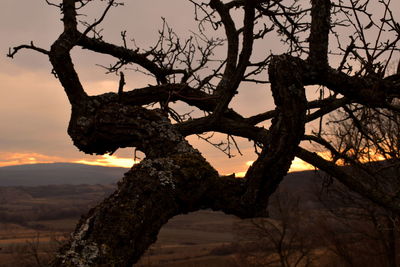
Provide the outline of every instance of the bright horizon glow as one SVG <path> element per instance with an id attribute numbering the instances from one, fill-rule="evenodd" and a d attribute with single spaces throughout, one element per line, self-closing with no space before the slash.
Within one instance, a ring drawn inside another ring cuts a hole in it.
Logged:
<path id="1" fill-rule="evenodd" d="M 100 159 L 93 160 L 89 160 L 83 159 L 76 161 L 73 163 L 77 163 L 89 165 L 93 165 L 111 167 L 119 167 L 130 168 L 135 164 L 141 162 L 130 158 L 120 158 L 113 155 L 105 154 L 106 155 L 102 155 Z"/>
<path id="2" fill-rule="evenodd" d="M 107 154 L 95 157 L 83 159 L 71 159 L 31 152 L 14 153 L 8 152 L 0 152 L 0 167 L 19 165 L 31 164 L 46 163 L 65 162 L 99 166 L 131 168 L 135 164 L 141 162 L 132 158 L 116 157 L 118 156 Z M 288 172 L 294 172 L 310 170 L 314 170 L 315 167 L 296 157 L 295 157 Z M 236 177 L 244 177 L 248 169 L 255 161 L 247 161 L 242 166 L 242 171 L 234 172 Z M 329 160 L 331 154 L 327 151 L 319 152 L 317 154 L 322 157 Z M 383 160 L 383 157 L 376 156 L 377 161 Z M 232 173 L 221 173 L 224 175 L 228 175 Z"/>
<path id="3" fill-rule="evenodd" d="M 96 158 L 90 159 L 70 159 L 59 157 L 54 156 L 50 156 L 38 153 L 30 152 L 16 153 L 12 153 L 0 152 L 0 167 L 31 164 L 48 163 L 64 162 L 85 164 L 88 165 L 93 165 L 111 167 L 117 167 L 130 168 L 140 161 L 134 161 L 134 159 L 128 158 L 119 157 L 112 155 L 103 155 Z"/>
<path id="4" fill-rule="evenodd" d="M 288 172 L 294 172 L 310 170 L 314 170 L 315 168 L 315 167 L 296 157 L 295 157 Z M 247 171 L 246 169 L 246 171 L 236 172 L 235 171 L 235 176 L 238 177 L 244 177 Z M 248 167 L 247 168 L 251 166 L 254 162 L 255 161 L 248 161 L 244 164 Z"/>
<path id="5" fill-rule="evenodd" d="M 0 167 L 19 165 L 32 164 L 43 163 L 47 163 L 62 162 L 66 160 L 62 158 L 55 156 L 50 156 L 38 153 L 30 152 L 13 153 L 9 152 L 0 152 Z"/>
<path id="6" fill-rule="evenodd" d="M 118 157 L 114 155 L 105 154 L 92 159 L 68 159 L 54 156 L 50 156 L 42 154 L 30 152 L 18 153 L 0 153 L 0 167 L 19 165 L 32 164 L 45 163 L 66 162 L 91 165 L 110 167 L 116 167 L 131 168 L 135 164 L 139 163 L 140 161 L 129 158 Z M 291 167 L 289 172 L 291 172 L 310 170 L 314 169 L 314 167 L 298 158 L 295 158 L 292 163 Z M 244 177 L 248 168 L 252 165 L 254 161 L 248 161 L 243 164 L 243 171 L 235 172 L 235 177 Z"/>
<path id="7" fill-rule="evenodd" d="M 315 168 L 315 167 L 302 160 L 299 158 L 295 157 L 291 164 L 290 168 L 288 172 L 295 172 L 309 170 L 314 170 Z"/>

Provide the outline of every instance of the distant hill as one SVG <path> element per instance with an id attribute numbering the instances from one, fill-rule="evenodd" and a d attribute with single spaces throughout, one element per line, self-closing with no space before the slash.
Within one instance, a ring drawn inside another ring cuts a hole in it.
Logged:
<path id="1" fill-rule="evenodd" d="M 0 167 L 0 186 L 32 186 L 55 185 L 61 185 L 66 184 L 70 185 L 89 184 L 110 184 L 118 181 L 128 169 L 126 168 L 97 166 L 73 163 L 45 163 L 43 164 L 15 165 L 15 166 Z M 288 174 L 281 185 L 291 191 L 301 191 L 305 188 L 309 188 L 310 184 L 314 184 L 317 176 L 316 171 L 303 171 Z"/>
<path id="2" fill-rule="evenodd" d="M 32 186 L 55 185 L 70 184 L 68 185 L 91 184 L 110 184 L 118 181 L 128 169 L 127 168 L 111 167 L 96 166 L 72 163 L 50 163 L 46 164 L 35 164 L 0 167 L 0 186 Z"/>

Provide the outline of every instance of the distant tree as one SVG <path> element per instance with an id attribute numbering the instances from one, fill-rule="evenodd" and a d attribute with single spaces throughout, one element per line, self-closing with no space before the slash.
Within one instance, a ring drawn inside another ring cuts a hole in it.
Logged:
<path id="1" fill-rule="evenodd" d="M 107 42 L 98 28 L 111 9 L 123 4 L 116 0 L 96 1 L 76 0 L 46 1 L 49 5 L 60 8 L 64 30 L 47 50 L 32 43 L 11 48 L 8 55 L 12 57 L 22 49 L 31 49 L 48 56 L 53 68 L 53 72 L 64 88 L 72 108 L 68 132 L 77 148 L 89 154 L 111 153 L 122 147 L 134 147 L 145 154 L 146 158 L 127 173 L 119 184 L 119 189 L 81 219 L 69 242 L 61 251 L 53 266 L 131 266 L 156 239 L 159 230 L 172 216 L 205 208 L 218 210 L 244 218 L 264 216 L 269 196 L 276 190 L 296 156 L 336 177 L 347 186 L 397 214 L 400 210 L 400 199 L 389 195 L 385 189 L 361 181 L 359 177 L 345 171 L 333 161 L 327 160 L 312 151 L 298 146 L 302 140 L 320 141 L 305 136 L 305 125 L 345 105 L 355 103 L 373 108 L 399 110 L 391 100 L 400 96 L 400 79 L 396 77 L 385 78 L 386 68 L 399 53 L 400 28 L 391 11 L 390 1 L 343 0 L 284 1 L 272 0 L 192 1 L 200 32 L 185 40 L 178 38 L 166 23 L 160 33 L 159 43 L 148 49 L 131 47 L 127 40 L 126 32 L 122 32 L 122 46 Z M 215 143 L 229 155 L 237 136 L 253 141 L 259 157 L 248 170 L 244 179 L 222 176 L 185 140 L 185 136 L 216 132 L 227 135 L 225 147 Z M 116 61 L 108 70 L 120 76 L 118 92 L 92 96 L 86 93 L 72 62 L 71 50 L 76 47 L 115 57 Z M 250 117 L 244 117 L 228 106 L 243 82 L 257 83 L 272 91 L 275 108 Z M 125 77 L 122 70 L 133 68 L 154 76 L 154 82 L 147 87 L 125 90 Z M 96 2 L 105 4 L 104 13 L 93 23 L 87 21 L 78 26 L 77 16 Z M 204 116 L 193 119 L 172 107 L 171 102 L 185 102 L 203 112 Z M 281 54 L 271 52 L 267 42 L 260 42 L 274 36 L 280 38 L 287 53 Z M 311 85 L 321 86 L 319 99 L 307 100 L 305 87 Z M 226 50 L 226 57 L 216 61 L 213 52 L 218 46 Z M 259 45 L 267 56 L 256 59 L 253 52 Z M 209 32 L 224 28 L 224 35 L 213 39 Z M 150 109 L 148 104 L 160 103 L 160 109 Z M 267 130 L 259 124 L 271 121 L 271 126 Z M 381 17 L 370 14 L 371 9 L 380 11 Z M 338 42 L 329 46 L 329 36 Z M 351 37 L 342 39 L 344 29 Z"/>
<path id="2" fill-rule="evenodd" d="M 49 232 L 44 236 L 38 232 L 24 243 L 26 244 L 16 244 L 7 246 L 5 253 L 10 255 L 9 259 L 5 262 L 3 261 L 1 266 L 8 267 L 14 266 L 23 267 L 42 267 L 49 266 L 57 252 L 57 247 L 61 246 L 67 239 L 67 235 L 60 236 L 60 233 L 50 233 L 50 236 L 48 236 Z M 44 241 L 40 239 L 47 239 L 47 242 L 42 242 Z"/>
<path id="3" fill-rule="evenodd" d="M 354 177 L 358 177 L 360 186 L 374 188 L 376 192 L 386 192 L 386 197 L 394 201 L 400 193 L 400 113 L 396 110 L 366 107 L 358 104 L 351 104 L 343 107 L 331 116 L 328 122 L 329 127 L 318 135 L 309 136 L 331 153 L 332 161 L 345 167 L 346 172 Z M 392 103 L 398 104 L 398 100 L 392 100 Z M 374 203 L 379 204 L 379 203 L 370 198 Z M 393 211 L 389 206 L 388 209 Z M 357 192 L 364 196 L 361 192 Z"/>
<path id="4" fill-rule="evenodd" d="M 399 215 L 394 213 L 387 209 L 378 205 L 343 186 L 335 180 L 319 194 L 321 201 L 326 209 L 315 223 L 315 228 L 324 241 L 325 247 L 336 255 L 336 265 L 327 265 L 330 266 L 347 266 L 351 267 L 366 266 L 381 266 L 394 267 L 398 265 L 400 255 L 399 246 L 400 237 L 399 234 Z"/>
<path id="5" fill-rule="evenodd" d="M 331 151 L 333 160 L 341 163 L 348 173 L 359 179 L 361 183 L 373 186 L 378 190 L 386 191 L 388 197 L 397 198 L 400 190 L 400 114 L 396 111 L 366 107 L 355 104 L 345 106 L 332 116 L 330 121 L 331 127 L 323 134 L 325 145 Z M 387 207 L 382 206 L 359 194 L 351 191 L 332 177 L 328 177 L 329 182 L 320 195 L 321 200 L 330 212 L 330 222 L 323 221 L 323 229 L 328 241 L 328 245 L 342 261 L 342 265 L 351 266 L 398 266 L 400 257 L 399 244 L 400 239 L 399 232 L 399 213 Z"/>
<path id="6" fill-rule="evenodd" d="M 306 212 L 299 207 L 301 200 L 297 197 L 291 196 L 289 192 L 278 190 L 271 198 L 271 202 L 270 206 L 273 211 L 270 218 L 257 218 L 245 223 L 240 223 L 235 227 L 238 240 L 239 253 L 238 258 L 242 266 L 261 266 L 265 267 L 270 266 L 281 267 L 314 266 L 313 263 L 315 256 L 313 251 L 316 247 L 314 241 L 313 230 L 310 231 Z"/>

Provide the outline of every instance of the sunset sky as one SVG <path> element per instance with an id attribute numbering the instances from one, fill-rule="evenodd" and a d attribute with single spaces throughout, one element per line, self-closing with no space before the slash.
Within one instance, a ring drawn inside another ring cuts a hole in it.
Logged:
<path id="1" fill-rule="evenodd" d="M 13 60 L 6 57 L 9 47 L 33 41 L 36 45 L 48 49 L 62 30 L 59 10 L 46 4 L 44 0 L 17 1 L 13 0 L 2 0 L 2 7 L 0 11 L 0 49 L 1 53 L 0 66 L 0 166 L 44 162 L 76 162 L 109 166 L 131 166 L 133 162 L 133 149 L 126 149 L 119 151 L 112 156 L 90 156 L 78 151 L 73 145 L 66 131 L 70 114 L 70 107 L 63 89 L 51 73 L 51 66 L 46 56 L 30 51 L 21 51 Z M 193 19 L 193 7 L 189 1 L 179 0 L 157 0 L 137 1 L 125 0 L 125 7 L 113 9 L 103 24 L 105 39 L 121 45 L 120 34 L 121 30 L 127 30 L 129 39 L 134 39 L 138 47 L 149 47 L 157 38 L 157 30 L 162 24 L 161 17 L 165 17 L 171 27 L 184 36 L 188 36 L 191 30 L 196 30 L 196 25 Z M 105 75 L 105 71 L 95 64 L 107 65 L 113 62 L 108 57 L 77 49 L 73 50 L 73 59 L 85 88 L 89 94 L 98 94 L 109 91 L 116 91 L 118 87 L 118 77 L 114 75 Z M 222 174 L 243 173 L 255 156 L 252 144 L 243 139 L 237 139 L 243 154 L 229 159 L 219 151 L 195 137 L 187 138 Z M 266 85 L 244 85 L 231 105 L 243 115 L 247 116 L 268 110 L 272 107 L 272 98 Z M 133 72 L 127 72 L 127 89 L 139 88 L 153 82 L 150 78 Z M 269 39 L 257 44 L 257 48 L 266 47 L 258 52 L 264 54 L 271 50 L 275 53 L 281 53 L 281 47 L 277 41 Z M 92 4 L 85 12 L 90 16 L 81 18 L 91 21 L 102 12 L 98 4 Z M 310 168 L 299 160 L 295 160 L 292 170 Z"/>

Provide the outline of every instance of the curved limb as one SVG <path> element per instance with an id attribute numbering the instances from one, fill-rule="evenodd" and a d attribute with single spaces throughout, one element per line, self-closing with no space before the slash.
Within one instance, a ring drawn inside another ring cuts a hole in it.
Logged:
<path id="1" fill-rule="evenodd" d="M 302 137 L 304 135 L 306 118 L 307 102 L 303 85 L 301 70 L 298 65 L 300 62 L 295 58 L 286 55 L 278 56 L 272 58 L 269 68 L 269 74 L 271 82 L 271 87 L 276 107 L 277 113 L 272 122 L 267 143 L 264 143 L 264 147 L 262 153 L 249 169 L 246 174 L 247 184 L 246 192 L 242 199 L 246 203 L 252 203 L 252 205 L 257 211 L 262 206 L 266 207 L 268 198 L 276 189 L 288 171 Z M 286 74 L 291 73 L 290 77 Z"/>

